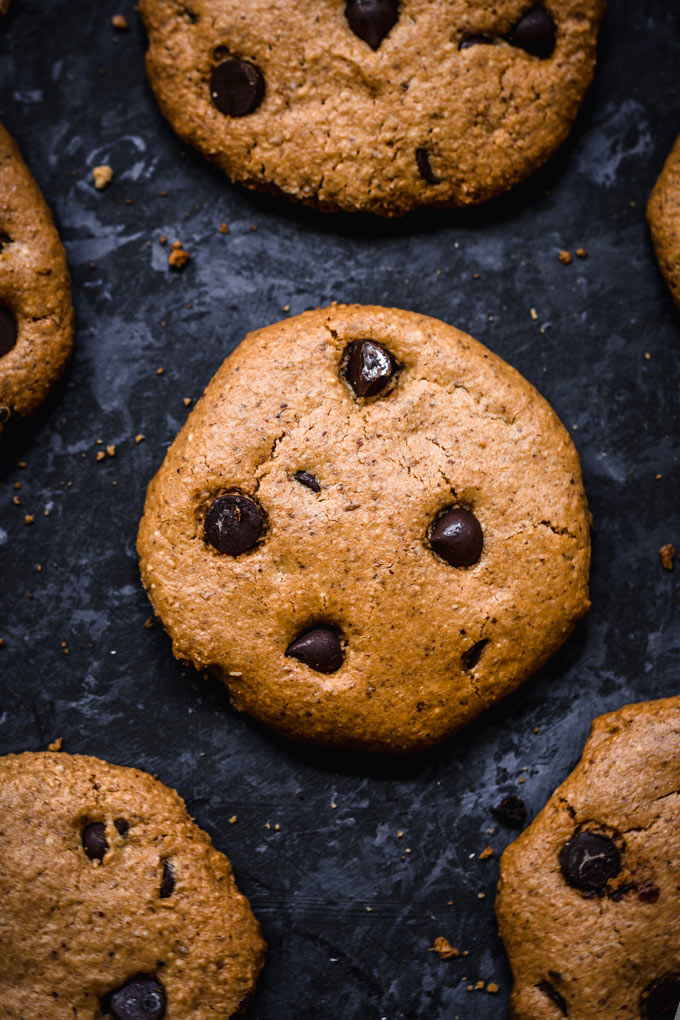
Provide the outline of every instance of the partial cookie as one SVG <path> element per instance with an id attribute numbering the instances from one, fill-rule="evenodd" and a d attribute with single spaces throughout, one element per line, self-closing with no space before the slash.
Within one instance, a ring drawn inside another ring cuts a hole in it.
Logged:
<path id="1" fill-rule="evenodd" d="M 114 766 L 94 758 L 44 752 L 13 755 L 0 759 L 0 1011 L 3 1020 L 64 1020 L 104 1018 L 111 1020 L 208 1020 L 231 1017 L 252 992 L 263 961 L 264 944 L 247 900 L 237 890 L 229 863 L 188 815 L 181 797 L 142 771 Z"/>
<path id="2" fill-rule="evenodd" d="M 328 210 L 366 210 L 385 216 L 400 215 L 420 205 L 462 206 L 488 199 L 515 185 L 545 162 L 565 140 L 594 74 L 598 31 L 605 0 L 550 0 L 544 4 L 517 0 L 471 3 L 467 0 L 174 0 L 141 0 L 140 8 L 149 37 L 147 72 L 162 111 L 179 136 L 221 167 L 229 177 L 250 187 L 279 191 L 296 200 Z"/>
<path id="3" fill-rule="evenodd" d="M 176 656 L 213 671 L 228 686 L 233 704 L 290 737 L 350 747 L 402 752 L 439 742 L 518 685 L 560 646 L 588 608 L 589 522 L 578 457 L 569 436 L 547 403 L 516 371 L 470 337 L 437 320 L 395 309 L 332 305 L 251 333 L 224 363 L 186 423 L 149 488 L 138 540 L 142 577 L 153 606 L 171 636 Z"/>
<path id="4" fill-rule="evenodd" d="M 660 268 L 673 295 L 676 304 L 680 307 L 680 136 L 676 142 L 667 160 L 650 197 L 647 208 L 647 217 Z"/>
<path id="5" fill-rule="evenodd" d="M 596 719 L 579 764 L 527 830 L 504 852 L 496 907 L 499 924 L 515 978 L 511 1014 L 513 1020 L 613 1020 L 674 1020 L 680 1003 L 680 697 L 627 706 Z"/>
<path id="6" fill-rule="evenodd" d="M 0 428 L 13 415 L 19 417 L 30 415 L 46 397 L 50 387 L 60 376 L 71 351 L 73 336 L 73 314 L 70 279 L 65 254 L 46 204 L 14 141 L 0 124 Z"/>

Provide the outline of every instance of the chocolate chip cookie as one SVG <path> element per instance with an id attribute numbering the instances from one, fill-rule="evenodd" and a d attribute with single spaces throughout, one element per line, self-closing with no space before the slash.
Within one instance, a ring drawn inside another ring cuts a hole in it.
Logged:
<path id="1" fill-rule="evenodd" d="M 675 1020 L 680 998 L 680 696 L 626 707 L 596 719 L 579 765 L 556 792 L 534 822 L 503 854 L 497 904 L 498 921 L 515 977 L 511 1015 L 514 1020 L 612 1020 Z"/>
<path id="2" fill-rule="evenodd" d="M 647 208 L 647 218 L 660 268 L 671 291 L 676 304 L 680 307 L 680 136 L 676 142 L 667 160 L 650 197 Z"/>
<path id="3" fill-rule="evenodd" d="M 437 320 L 397 309 L 332 305 L 251 333 L 223 364 L 170 449 L 149 489 L 138 539 L 142 580 L 179 658 L 213 671 L 228 687 L 233 705 L 290 737 L 321 743 L 394 752 L 424 747 L 440 741 L 519 684 L 560 646 L 588 608 L 589 522 L 578 457 L 569 436 L 549 406 L 523 377 L 472 338 Z"/>
<path id="4" fill-rule="evenodd" d="M 498 0 L 472 3 L 468 0 L 214 0 L 141 0 L 140 9 L 149 35 L 148 76 L 162 110 L 178 135 L 247 187 L 279 191 L 299 201 L 328 210 L 366 210 L 385 216 L 400 215 L 420 205 L 461 206 L 486 200 L 510 188 L 545 162 L 566 138 L 594 72 L 597 36 L 605 0 Z"/>
<path id="5" fill-rule="evenodd" d="M 264 945 L 247 901 L 237 890 L 228 860 L 214 849 L 208 836 L 191 821 L 181 797 L 142 771 L 114 766 L 95 758 L 44 752 L 0 757 L 0 1015 L 6 1020 L 71 1020 L 75 1017 L 114 1020 L 205 1020 L 231 1016 L 251 993 L 263 960 Z"/>
<path id="6" fill-rule="evenodd" d="M 46 396 L 50 387 L 60 375 L 70 354 L 73 337 L 73 313 L 70 281 L 65 254 L 46 204 L 14 141 L 0 124 L 0 427 L 13 416 L 22 417 L 33 413 Z"/>

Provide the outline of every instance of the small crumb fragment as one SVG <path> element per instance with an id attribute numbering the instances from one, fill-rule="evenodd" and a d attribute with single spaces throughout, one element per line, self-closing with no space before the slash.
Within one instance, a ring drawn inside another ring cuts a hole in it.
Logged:
<path id="1" fill-rule="evenodd" d="M 483 990 L 485 987 L 485 982 L 482 980 L 478 980 L 475 985 L 475 990 Z"/>
<path id="2" fill-rule="evenodd" d="M 561 250 L 558 254 L 558 259 L 562 264 L 567 265 L 572 262 L 572 257 L 569 251 L 565 250 Z"/>
<path id="3" fill-rule="evenodd" d="M 479 855 L 479 860 L 484 860 L 490 858 L 494 852 L 492 846 L 487 846 Z"/>
<path id="4" fill-rule="evenodd" d="M 97 190 L 103 190 L 109 186 L 113 178 L 113 171 L 111 167 L 107 165 L 101 165 L 93 168 L 92 173 L 94 181 L 94 185 Z"/>
<path id="5" fill-rule="evenodd" d="M 225 235 L 229 233 L 229 228 L 228 226 L 225 222 L 221 222 L 219 226 L 219 233 Z"/>
<path id="6" fill-rule="evenodd" d="M 134 440 L 137 445 L 145 439 L 145 435 L 140 433 L 136 435 Z"/>
<path id="7" fill-rule="evenodd" d="M 283 306 L 282 310 L 287 313 L 290 311 L 290 306 L 291 305 L 287 304 Z"/>
<path id="8" fill-rule="evenodd" d="M 31 525 L 34 521 L 34 516 L 30 514 L 26 514 L 24 520 L 26 525 Z"/>
<path id="9" fill-rule="evenodd" d="M 645 352 L 644 355 L 645 360 L 651 360 L 651 353 L 647 352 Z"/>
<path id="10" fill-rule="evenodd" d="M 579 247 L 576 251 L 577 258 L 584 259 L 588 257 L 588 250 L 582 247 Z"/>
<path id="11" fill-rule="evenodd" d="M 450 959 L 458 957 L 461 951 L 457 948 L 452 946 L 448 940 L 443 935 L 435 938 L 433 945 L 427 951 L 434 952 L 442 959 Z"/>
<path id="12" fill-rule="evenodd" d="M 659 551 L 663 568 L 669 571 L 673 569 L 675 554 L 675 547 L 669 543 L 661 547 Z"/>
<path id="13" fill-rule="evenodd" d="M 251 232 L 255 232 L 257 229 L 257 225 L 252 223 L 249 226 L 249 228 Z"/>
<path id="14" fill-rule="evenodd" d="M 172 250 L 168 258 L 168 262 L 171 268 L 178 270 L 182 269 L 190 259 L 190 255 L 188 251 L 184 250 L 180 241 L 176 240 L 171 246 Z"/>
<path id="15" fill-rule="evenodd" d="M 538 315 L 537 311 L 533 306 L 530 310 L 530 316 L 533 321 L 535 321 L 538 319 Z"/>
<path id="16" fill-rule="evenodd" d="M 127 21 L 125 17 L 121 14 L 117 14 L 112 17 L 111 23 L 114 29 L 118 31 L 124 32 L 129 30 L 129 26 Z"/>
<path id="17" fill-rule="evenodd" d="M 116 452 L 116 446 L 114 445 L 108 445 L 106 448 L 106 453 L 111 457 L 115 456 Z"/>
<path id="18" fill-rule="evenodd" d="M 491 994 L 497 994 L 499 991 L 499 986 L 494 982 L 488 982 L 486 986 L 486 991 Z"/>
<path id="19" fill-rule="evenodd" d="M 156 371 L 156 374 L 159 375 L 159 376 L 164 374 L 164 368 L 162 367 L 158 367 Z"/>
<path id="20" fill-rule="evenodd" d="M 61 750 L 63 743 L 63 738 L 59 737 L 52 742 L 48 745 L 47 751 L 57 752 Z"/>
<path id="21" fill-rule="evenodd" d="M 104 451 L 102 450 L 101 450 L 97 452 L 96 457 L 96 462 L 100 462 L 105 459 L 106 455 Z"/>
<path id="22" fill-rule="evenodd" d="M 0 637 L 0 648 L 6 647 L 5 646 L 5 641 L 4 639 Z"/>
<path id="23" fill-rule="evenodd" d="M 480 900 L 484 899 L 486 898 L 486 894 L 484 892 L 480 892 L 477 894 L 477 898 Z"/>
<path id="24" fill-rule="evenodd" d="M 163 235 L 160 236 L 159 241 L 160 245 L 165 245 L 167 242 L 167 236 L 163 234 Z"/>
<path id="25" fill-rule="evenodd" d="M 153 627 L 153 622 L 151 618 L 147 618 L 145 621 L 145 625 L 144 623 L 145 628 L 150 629 Z"/>
<path id="26" fill-rule="evenodd" d="M 234 825 L 237 821 L 237 817 L 234 813 L 228 820 L 229 824 Z"/>

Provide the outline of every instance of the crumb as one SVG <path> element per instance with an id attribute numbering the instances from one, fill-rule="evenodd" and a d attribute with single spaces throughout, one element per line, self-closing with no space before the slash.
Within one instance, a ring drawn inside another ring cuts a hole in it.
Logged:
<path id="1" fill-rule="evenodd" d="M 140 433 L 136 435 L 134 440 L 137 445 L 145 439 L 145 435 Z"/>
<path id="2" fill-rule="evenodd" d="M 167 236 L 163 234 L 163 235 L 160 236 L 159 241 L 160 245 L 165 245 L 167 242 Z"/>
<path id="3" fill-rule="evenodd" d="M 161 197 L 167 197 L 169 193 L 167 190 L 163 190 L 159 193 Z"/>
<path id="4" fill-rule="evenodd" d="M 283 306 L 282 310 L 287 313 L 290 311 L 290 306 L 291 305 L 287 304 Z"/>
<path id="5" fill-rule="evenodd" d="M 224 235 L 228 234 L 229 233 L 229 229 L 228 225 L 224 222 L 222 222 L 219 226 L 219 232 Z"/>
<path id="6" fill-rule="evenodd" d="M 228 820 L 229 824 L 235 824 L 237 821 L 237 817 L 236 815 L 232 815 Z"/>
<path id="7" fill-rule="evenodd" d="M 25 461 L 17 461 L 17 466 L 22 469 L 25 469 L 27 466 L 27 462 Z"/>
<path id="8" fill-rule="evenodd" d="M 183 402 L 184 406 L 188 406 L 192 403 L 192 398 L 185 397 L 184 399 L 183 397 Z"/>
<path id="9" fill-rule="evenodd" d="M 477 894 L 477 898 L 480 900 L 486 898 L 486 894 L 484 892 L 480 892 Z"/>
<path id="10" fill-rule="evenodd" d="M 111 167 L 107 165 L 101 165 L 93 168 L 92 174 L 94 181 L 94 185 L 97 190 L 103 190 L 109 186 L 113 178 L 113 171 Z"/>
<path id="11" fill-rule="evenodd" d="M 257 230 L 257 225 L 252 223 L 249 226 L 250 231 L 253 232 Z"/>
<path id="12" fill-rule="evenodd" d="M 36 564 L 35 569 L 38 572 L 42 572 L 43 568 L 41 564 Z"/>
<path id="13" fill-rule="evenodd" d="M 274 827 L 275 831 L 280 831 L 280 825 L 279 823 L 275 823 Z"/>
<path id="14" fill-rule="evenodd" d="M 428 951 L 436 953 L 443 960 L 455 958 L 459 956 L 460 952 L 458 948 L 452 946 L 448 940 L 443 935 L 435 938 L 433 946 L 428 949 Z"/>
<path id="15" fill-rule="evenodd" d="M 533 321 L 536 321 L 538 318 L 538 314 L 535 308 L 533 306 L 530 310 L 530 316 Z"/>
<path id="16" fill-rule="evenodd" d="M 26 514 L 24 520 L 26 525 L 31 525 L 34 521 L 34 516 L 30 514 Z"/>
<path id="17" fill-rule="evenodd" d="M 112 22 L 111 20 L 112 27 L 118 31 L 124 32 L 129 30 L 129 26 L 127 21 L 125 17 L 121 14 L 117 14 L 112 17 Z"/>
<path id="18" fill-rule="evenodd" d="M 655 480 L 661 480 L 663 476 L 661 473 L 657 473 L 655 476 Z"/>
<path id="19" fill-rule="evenodd" d="M 567 265 L 572 262 L 572 257 L 569 251 L 564 250 L 560 250 L 558 254 L 558 259 L 562 264 Z"/>
<path id="20" fill-rule="evenodd" d="M 482 980 L 478 980 L 475 985 L 475 990 L 483 990 L 485 986 L 485 982 Z"/>
<path id="21" fill-rule="evenodd" d="M 47 751 L 55 752 L 62 750 L 63 741 L 63 737 L 58 737 L 52 742 L 48 745 Z"/>
<path id="22" fill-rule="evenodd" d="M 104 451 L 101 450 L 97 452 L 96 457 L 96 461 L 100 462 L 101 461 L 105 459 L 106 455 Z"/>
<path id="23" fill-rule="evenodd" d="M 396 835 L 399 839 L 403 837 L 404 834 L 403 831 L 399 830 Z"/>
<path id="24" fill-rule="evenodd" d="M 480 279 L 479 278 L 479 273 L 474 273 L 473 275 L 473 279 L 476 280 Z"/>
<path id="25" fill-rule="evenodd" d="M 125 199 L 125 203 L 128 207 L 129 206 L 133 205 L 133 199 L 128 197 L 128 198 Z"/>
<path id="26" fill-rule="evenodd" d="M 20 500 L 18 496 L 14 496 L 12 499 L 13 503 L 18 506 L 20 505 Z"/>
<path id="27" fill-rule="evenodd" d="M 675 547 L 669 543 L 661 547 L 659 551 L 663 568 L 669 571 L 673 569 L 675 554 Z"/>
<path id="28" fill-rule="evenodd" d="M 576 254 L 578 258 L 582 259 L 586 259 L 588 257 L 588 253 L 587 249 L 581 247 L 576 250 Z"/>
<path id="29" fill-rule="evenodd" d="M 0 638 L 0 648 L 6 647 L 5 646 L 5 642 L 3 638 Z"/>
<path id="30" fill-rule="evenodd" d="M 156 374 L 159 375 L 159 376 L 164 374 L 164 368 L 162 367 L 158 367 L 156 371 Z"/>
<path id="31" fill-rule="evenodd" d="M 18 491 L 21 489 L 21 483 L 22 482 L 18 481 L 14 483 L 13 488 Z"/>
<path id="32" fill-rule="evenodd" d="M 540 728 L 538 726 L 534 726 L 536 727 L 533 727 L 533 732 L 534 734 L 538 734 L 540 732 Z"/>
<path id="33" fill-rule="evenodd" d="M 521 784 L 525 783 L 527 778 L 522 776 L 518 778 L 518 783 Z"/>
<path id="34" fill-rule="evenodd" d="M 484 860 L 490 858 L 494 852 L 492 846 L 487 846 L 479 855 L 479 860 Z"/>
<path id="35" fill-rule="evenodd" d="M 106 453 L 111 457 L 115 456 L 116 450 L 116 446 L 114 445 L 108 445 L 106 448 Z"/>
<path id="36" fill-rule="evenodd" d="M 499 991 L 499 986 L 494 982 L 489 982 L 486 987 L 486 991 L 491 994 L 497 994 Z"/>
<path id="37" fill-rule="evenodd" d="M 651 360 L 651 355 L 649 352 L 645 352 L 644 355 L 645 360 Z"/>
<path id="38" fill-rule="evenodd" d="M 271 830 L 271 824 L 269 821 L 265 823 L 265 828 L 269 830 L 270 828 Z"/>
<path id="39" fill-rule="evenodd" d="M 170 267 L 177 270 L 181 270 L 191 258 L 189 252 L 183 249 L 180 241 L 175 241 L 172 245 L 172 250 L 169 256 L 168 261 Z"/>

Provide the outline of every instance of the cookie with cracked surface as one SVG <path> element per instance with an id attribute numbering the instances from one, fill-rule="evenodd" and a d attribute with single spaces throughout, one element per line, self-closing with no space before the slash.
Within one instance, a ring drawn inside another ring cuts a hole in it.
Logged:
<path id="1" fill-rule="evenodd" d="M 47 206 L 14 140 L 0 124 L 0 427 L 12 417 L 28 416 L 35 411 L 61 373 L 70 355 L 73 338 L 73 314 L 70 279 L 64 251 Z"/>
<path id="2" fill-rule="evenodd" d="M 515 977 L 511 1013 L 513 1020 L 559 1020 L 564 1016 L 580 1020 L 674 1020 L 680 1001 L 680 707 L 680 697 L 626 706 L 595 720 L 580 763 L 525 832 L 502 855 L 496 908 L 499 924 Z"/>
<path id="3" fill-rule="evenodd" d="M 237 890 L 229 863 L 188 815 L 182 798 L 146 773 L 88 757 L 46 752 L 0 757 L 0 889 L 0 1013 L 4 1020 L 100 1020 L 176 1020 L 230 1017 L 251 994 L 263 960 L 264 946 L 247 900 Z"/>
<path id="4" fill-rule="evenodd" d="M 680 307 L 680 137 L 678 137 L 653 190 L 647 206 L 647 218 L 660 268 L 671 291 L 676 304 Z"/>
<path id="5" fill-rule="evenodd" d="M 515 370 L 470 337 L 435 319 L 399 310 L 359 306 L 331 306 L 252 332 L 223 364 L 170 449 L 148 491 L 138 542 L 142 578 L 155 610 L 171 636 L 176 656 L 213 671 L 228 687 L 233 705 L 290 737 L 320 743 L 393 752 L 422 748 L 442 740 L 523 681 L 561 645 L 588 607 L 589 520 L 578 457 L 568 434 L 544 399 Z"/>
<path id="6" fill-rule="evenodd" d="M 510 188 L 543 164 L 566 138 L 594 73 L 597 36 L 605 0 L 508 0 L 472 3 L 467 0 L 164 0 L 141 0 L 140 8 L 149 37 L 146 71 L 162 111 L 178 135 L 218 165 L 232 179 L 249 187 L 278 191 L 296 200 L 327 210 L 365 210 L 384 216 L 400 215 L 418 206 L 463 206 L 488 199 Z"/>

